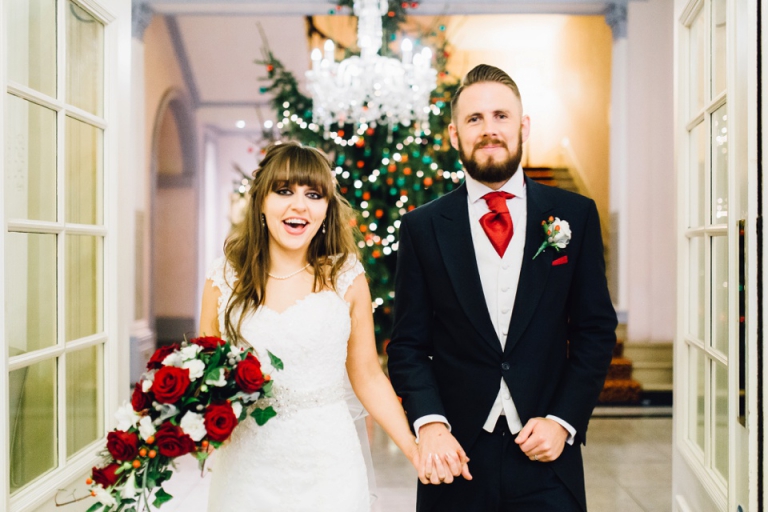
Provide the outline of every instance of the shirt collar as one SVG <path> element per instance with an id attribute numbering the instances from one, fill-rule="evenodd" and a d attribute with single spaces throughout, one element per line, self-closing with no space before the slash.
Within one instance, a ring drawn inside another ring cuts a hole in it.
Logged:
<path id="1" fill-rule="evenodd" d="M 512 194 L 516 197 L 522 198 L 526 198 L 526 191 L 523 168 L 520 165 L 515 173 L 499 190 Z M 482 199 L 484 195 L 495 190 L 474 179 L 465 171 L 465 182 L 470 203 L 474 203 Z"/>

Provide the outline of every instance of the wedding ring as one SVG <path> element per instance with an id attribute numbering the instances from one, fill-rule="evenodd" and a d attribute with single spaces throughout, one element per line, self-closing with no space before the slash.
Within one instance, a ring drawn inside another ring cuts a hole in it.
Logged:
<path id="1" fill-rule="evenodd" d="M 538 461 L 538 457 L 537 454 L 534 454 L 534 461 Z"/>

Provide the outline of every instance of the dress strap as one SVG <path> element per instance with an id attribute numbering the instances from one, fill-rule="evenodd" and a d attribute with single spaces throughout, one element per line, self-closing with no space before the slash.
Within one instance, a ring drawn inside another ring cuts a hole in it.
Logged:
<path id="1" fill-rule="evenodd" d="M 223 309 L 229 300 L 233 291 L 233 288 L 237 280 L 234 270 L 224 256 L 216 259 L 206 275 L 206 278 L 212 281 L 213 286 L 219 289 L 221 293 L 218 303 L 218 310 L 219 314 L 223 313 Z"/>
<path id="2" fill-rule="evenodd" d="M 337 278 L 336 289 L 337 294 L 343 299 L 355 278 L 361 274 L 366 273 L 361 263 L 355 255 L 349 255 L 346 260 Z"/>

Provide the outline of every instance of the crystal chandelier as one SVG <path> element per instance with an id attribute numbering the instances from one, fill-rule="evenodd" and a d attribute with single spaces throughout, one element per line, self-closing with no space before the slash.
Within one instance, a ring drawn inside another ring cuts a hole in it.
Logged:
<path id="1" fill-rule="evenodd" d="M 437 72 L 431 65 L 432 51 L 426 47 L 414 55 L 412 42 L 405 38 L 401 44 L 402 60 L 378 55 L 382 45 L 382 17 L 388 10 L 388 0 L 354 0 L 354 12 L 358 19 L 358 34 L 357 41 L 361 56 L 353 56 L 337 63 L 334 59 L 335 47 L 333 41 L 327 40 L 324 47 L 324 54 L 317 48 L 311 52 L 312 69 L 306 73 L 313 101 L 313 121 L 328 130 L 332 124 L 376 125 L 382 123 L 393 126 L 397 123 L 408 125 L 414 121 L 423 122 L 428 120 L 430 95 L 435 88 Z"/>

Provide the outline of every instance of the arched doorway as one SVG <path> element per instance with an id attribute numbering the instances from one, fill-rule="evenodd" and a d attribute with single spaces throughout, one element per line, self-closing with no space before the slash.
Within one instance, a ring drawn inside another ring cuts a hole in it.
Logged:
<path id="1" fill-rule="evenodd" d="M 197 300 L 199 211 L 198 196 L 199 187 L 195 125 L 192 110 L 179 92 L 172 90 L 165 95 L 158 111 L 153 132 L 151 170 L 152 187 L 151 198 L 151 255 L 149 295 L 150 299 L 150 324 L 154 326 L 158 345 L 177 342 L 185 335 L 191 335 L 196 332 Z"/>

